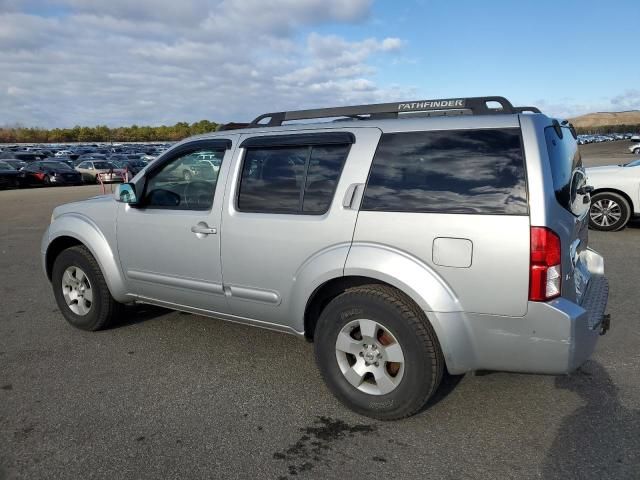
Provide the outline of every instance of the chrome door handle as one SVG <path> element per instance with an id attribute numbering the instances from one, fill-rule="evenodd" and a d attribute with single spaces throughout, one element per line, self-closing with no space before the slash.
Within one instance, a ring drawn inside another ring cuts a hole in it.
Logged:
<path id="1" fill-rule="evenodd" d="M 360 188 L 364 187 L 364 184 L 356 183 L 349 185 L 345 193 L 342 204 L 343 207 L 349 209 L 356 209 L 354 203 L 354 202 L 358 197 L 357 193 Z"/>
<path id="2" fill-rule="evenodd" d="M 211 234 L 217 234 L 217 229 L 215 228 L 210 227 L 205 223 L 207 222 L 200 222 L 196 225 L 191 227 L 191 232 L 196 234 L 199 236 L 205 236 Z"/>

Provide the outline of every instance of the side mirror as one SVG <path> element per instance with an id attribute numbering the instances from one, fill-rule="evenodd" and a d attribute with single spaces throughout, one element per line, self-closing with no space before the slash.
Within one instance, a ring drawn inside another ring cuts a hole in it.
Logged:
<path id="1" fill-rule="evenodd" d="M 138 200 L 135 191 L 135 186 L 130 183 L 123 183 L 117 185 L 114 194 L 116 201 L 133 205 L 137 204 Z"/>

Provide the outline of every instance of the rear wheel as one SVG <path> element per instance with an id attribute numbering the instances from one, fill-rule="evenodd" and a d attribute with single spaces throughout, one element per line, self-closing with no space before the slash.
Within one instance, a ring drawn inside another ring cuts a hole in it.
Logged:
<path id="1" fill-rule="evenodd" d="M 626 199 L 620 195 L 612 192 L 602 192 L 594 195 L 591 200 L 589 226 L 595 230 L 608 231 L 614 231 L 622 229 L 626 224 L 630 217 L 630 207 Z"/>
<path id="2" fill-rule="evenodd" d="M 326 383 L 335 396 L 351 409 L 363 415 L 383 420 L 392 420 L 406 417 L 414 414 L 423 408 L 440 383 L 444 369 L 444 361 L 436 336 L 424 313 L 407 297 L 393 288 L 382 285 L 368 285 L 352 288 L 335 298 L 323 311 L 318 321 L 315 337 L 315 349 L 317 364 Z"/>
<path id="3" fill-rule="evenodd" d="M 637 148 L 633 150 L 633 153 L 636 154 L 640 154 L 640 148 Z"/>
<path id="4" fill-rule="evenodd" d="M 101 271 L 95 259 L 85 246 L 76 246 L 62 251 L 54 262 L 52 273 L 52 285 L 56 301 L 61 312 L 67 321 L 76 327 L 85 330 L 94 331 L 107 327 L 119 314 L 123 305 L 113 300 Z"/>
<path id="5" fill-rule="evenodd" d="M 45 175 L 43 178 L 43 183 L 45 186 L 49 186 L 51 183 L 50 179 L 48 175 Z"/>

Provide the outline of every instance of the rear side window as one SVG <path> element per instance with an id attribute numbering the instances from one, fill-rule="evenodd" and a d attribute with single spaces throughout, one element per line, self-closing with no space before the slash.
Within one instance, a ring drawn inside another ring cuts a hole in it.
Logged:
<path id="1" fill-rule="evenodd" d="M 577 143 L 573 137 L 569 128 L 561 126 L 562 139 L 553 126 L 548 126 L 545 130 L 545 136 L 552 176 L 554 189 L 556 198 L 560 205 L 576 215 L 584 213 L 586 207 L 582 195 L 578 194 L 578 190 L 586 184 L 586 178 L 583 171 L 583 165 Z"/>
<path id="2" fill-rule="evenodd" d="M 392 133 L 383 135 L 373 160 L 370 174 L 363 200 L 362 210 L 380 211 L 524 215 L 528 213 L 525 168 L 519 129 L 488 129 L 484 130 L 469 130 Z"/>
<path id="3" fill-rule="evenodd" d="M 315 145 L 306 146 L 247 148 L 243 165 L 241 182 L 238 197 L 238 210 L 247 212 L 303 214 L 323 214 L 328 210 L 345 160 L 351 145 Z"/>

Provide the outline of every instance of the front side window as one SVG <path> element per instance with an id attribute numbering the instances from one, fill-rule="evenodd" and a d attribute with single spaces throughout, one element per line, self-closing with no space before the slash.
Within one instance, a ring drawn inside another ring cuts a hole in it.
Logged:
<path id="1" fill-rule="evenodd" d="M 222 159 L 226 149 L 213 150 L 204 148 L 183 153 L 171 160 L 149 176 L 142 203 L 143 207 L 182 210 L 209 210 L 212 206 L 218 178 L 219 169 L 214 169 L 211 164 L 193 162 L 193 157 L 202 154 L 214 155 Z"/>
<path id="2" fill-rule="evenodd" d="M 238 210 L 247 212 L 301 214 L 323 214 L 328 210 L 345 160 L 351 145 L 310 145 L 308 146 L 264 147 L 248 148 L 245 154 L 238 198 Z"/>
<path id="3" fill-rule="evenodd" d="M 383 135 L 373 160 L 369 178 L 363 198 L 362 210 L 379 211 L 526 215 L 528 211 L 525 170 L 519 129 L 487 129 L 483 130 L 465 130 L 392 133 Z"/>

